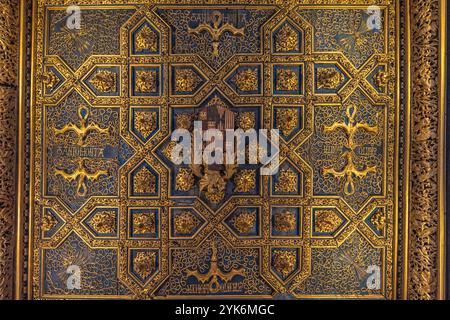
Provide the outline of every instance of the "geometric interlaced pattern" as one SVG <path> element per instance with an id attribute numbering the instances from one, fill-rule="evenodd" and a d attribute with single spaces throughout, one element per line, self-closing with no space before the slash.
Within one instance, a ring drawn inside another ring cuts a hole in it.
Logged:
<path id="1" fill-rule="evenodd" d="M 34 298 L 85 297 L 150 298 L 231 296 L 288 297 L 392 297 L 394 278 L 396 212 L 394 186 L 396 176 L 397 52 L 395 27 L 398 13 L 392 1 L 374 0 L 369 3 L 380 7 L 381 26 L 377 29 L 368 27 L 367 1 L 277 1 L 214 1 L 214 5 L 195 5 L 185 1 L 100 1 L 81 0 L 81 30 L 67 28 L 65 0 L 39 0 L 32 26 L 36 31 L 33 43 L 32 186 L 32 225 L 33 294 Z M 215 109 L 232 116 L 234 129 L 280 129 L 280 170 L 273 176 L 260 176 L 258 165 L 240 165 L 235 168 L 224 167 L 210 173 L 201 167 L 173 164 L 170 155 L 172 130 L 180 128 L 191 130 L 194 119 L 206 121 Z M 67 289 L 68 270 L 72 264 L 81 267 L 81 289 Z M 381 285 L 374 288 L 366 284 L 376 266 L 381 273 Z M 220 188 L 211 180 L 214 173 L 219 180 Z"/>

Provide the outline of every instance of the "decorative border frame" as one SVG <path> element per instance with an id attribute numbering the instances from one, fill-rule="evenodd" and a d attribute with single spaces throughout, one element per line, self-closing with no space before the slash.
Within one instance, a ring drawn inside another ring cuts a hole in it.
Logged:
<path id="1" fill-rule="evenodd" d="M 403 13 L 403 20 L 398 22 L 397 33 L 400 37 L 400 27 L 406 32 L 397 45 L 404 48 L 401 56 L 404 65 L 397 70 L 402 86 L 399 90 L 404 99 L 399 105 L 404 107 L 397 120 L 402 124 L 402 139 L 398 133 L 398 141 L 403 144 L 404 156 L 397 164 L 402 171 L 401 180 L 396 182 L 398 195 L 397 203 L 401 206 L 402 229 L 396 230 L 399 234 L 398 241 L 399 257 L 397 282 L 400 289 L 397 296 L 403 299 L 445 299 L 445 293 L 445 135 L 446 82 L 446 0 L 396 0 L 398 11 Z M 34 33 L 28 25 L 31 4 L 35 15 L 36 1 L 18 0 L 0 0 L 0 8 L 7 13 L 0 26 L 0 60 L 0 68 L 7 71 L 0 74 L 0 147 L 0 261 L 0 299 L 25 298 L 24 289 L 30 284 L 23 275 L 30 274 L 25 266 L 29 258 L 24 253 L 27 247 L 25 232 L 28 225 L 26 209 L 31 199 L 25 199 L 25 192 L 29 186 L 26 178 L 29 174 L 27 164 L 27 113 L 32 103 L 27 98 L 29 89 L 27 85 L 29 53 L 27 46 Z M 340 3 L 340 0 L 327 0 L 327 4 Z"/>

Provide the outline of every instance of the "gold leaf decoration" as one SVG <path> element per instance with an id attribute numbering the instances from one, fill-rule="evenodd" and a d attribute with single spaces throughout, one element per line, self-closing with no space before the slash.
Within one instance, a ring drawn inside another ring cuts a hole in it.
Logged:
<path id="1" fill-rule="evenodd" d="M 299 51 L 299 37 L 297 32 L 288 24 L 284 24 L 277 33 L 275 37 L 275 51 L 278 52 Z"/>

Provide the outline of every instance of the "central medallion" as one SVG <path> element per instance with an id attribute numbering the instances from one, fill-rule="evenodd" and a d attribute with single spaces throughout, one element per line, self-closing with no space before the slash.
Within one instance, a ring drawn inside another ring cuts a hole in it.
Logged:
<path id="1" fill-rule="evenodd" d="M 234 144 L 234 139 L 227 139 L 227 131 L 239 129 L 246 131 L 250 129 L 260 130 L 260 107 L 254 106 L 235 106 L 219 91 L 215 89 L 205 100 L 195 107 L 172 107 L 171 119 L 172 130 L 181 129 L 187 130 L 191 136 L 194 146 L 191 153 L 196 153 L 195 140 L 194 129 L 201 125 L 202 139 L 200 143 L 203 154 L 200 162 L 193 161 L 188 164 L 183 163 L 176 165 L 172 156 L 172 151 L 177 143 L 168 138 L 158 149 L 157 153 L 171 169 L 170 187 L 171 195 L 177 198 L 199 198 L 211 208 L 215 210 L 225 203 L 233 195 L 258 195 L 260 187 L 260 175 L 257 164 L 237 164 L 237 152 L 244 151 L 243 155 L 248 161 L 250 145 L 245 144 L 245 150 L 242 150 L 242 145 L 232 146 L 233 154 L 227 157 L 227 144 Z M 209 137 L 209 132 L 215 132 L 223 137 L 223 141 L 216 141 L 216 136 Z M 204 161 L 206 152 L 215 159 L 214 163 Z"/>

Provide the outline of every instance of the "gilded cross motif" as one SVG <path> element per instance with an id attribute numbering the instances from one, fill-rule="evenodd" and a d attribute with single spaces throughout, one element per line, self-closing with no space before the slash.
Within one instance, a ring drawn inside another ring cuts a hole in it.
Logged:
<path id="1" fill-rule="evenodd" d="M 86 179 L 91 181 L 95 181 L 99 179 L 102 175 L 108 175 L 108 171 L 104 170 L 99 170 L 92 173 L 87 170 L 83 159 L 79 163 L 77 168 L 71 173 L 64 170 L 59 169 L 55 169 L 55 174 L 63 177 L 66 181 L 71 182 L 77 179 L 77 195 L 80 197 L 86 196 L 87 192 Z"/>
<path id="2" fill-rule="evenodd" d="M 336 122 L 329 126 L 324 126 L 324 133 L 331 132 L 341 129 L 345 132 L 347 137 L 346 147 L 348 150 L 344 153 L 347 160 L 347 164 L 343 170 L 339 171 L 331 167 L 323 168 L 323 175 L 331 175 L 337 178 L 346 177 L 346 182 L 344 186 L 344 194 L 351 195 L 355 193 L 354 176 L 358 178 L 364 178 L 370 173 L 376 173 L 376 166 L 367 166 L 362 170 L 357 169 L 353 161 L 354 151 L 357 145 L 354 141 L 354 137 L 358 130 L 363 130 L 367 132 L 375 134 L 378 133 L 378 126 L 371 126 L 363 121 L 359 123 L 354 119 L 358 108 L 355 106 L 349 105 L 346 110 L 346 120 L 343 122 Z"/>
<path id="3" fill-rule="evenodd" d="M 213 25 L 212 26 L 208 23 L 203 23 L 199 24 L 196 28 L 188 28 L 188 32 L 191 34 L 199 34 L 204 31 L 210 34 L 212 38 L 213 52 L 213 56 L 219 56 L 219 43 L 221 35 L 226 32 L 230 32 L 235 36 L 239 36 L 244 37 L 244 27 L 240 28 L 237 28 L 229 23 L 225 23 L 221 25 L 223 17 L 222 13 L 218 11 L 214 11 L 212 14 L 212 21 Z"/>
<path id="4" fill-rule="evenodd" d="M 226 283 L 232 280 L 236 276 L 245 276 L 244 268 L 232 269 L 228 272 L 221 271 L 218 265 L 217 252 L 217 245 L 215 241 L 212 242 L 212 251 L 211 262 L 209 271 L 205 275 L 196 270 L 186 270 L 187 277 L 192 276 L 202 283 L 205 283 L 209 281 L 209 289 L 211 293 L 219 292 L 220 287 L 219 278 Z"/>
<path id="5" fill-rule="evenodd" d="M 77 144 L 81 146 L 86 146 L 86 139 L 91 132 L 97 132 L 101 134 L 107 134 L 110 132 L 109 128 L 101 128 L 97 123 L 93 122 L 88 123 L 88 119 L 90 114 L 90 112 L 88 108 L 84 106 L 80 106 L 78 109 L 78 116 L 80 120 L 80 125 L 78 126 L 70 122 L 60 129 L 54 128 L 53 130 L 57 136 L 69 132 L 73 132 L 77 135 L 78 139 Z"/>

